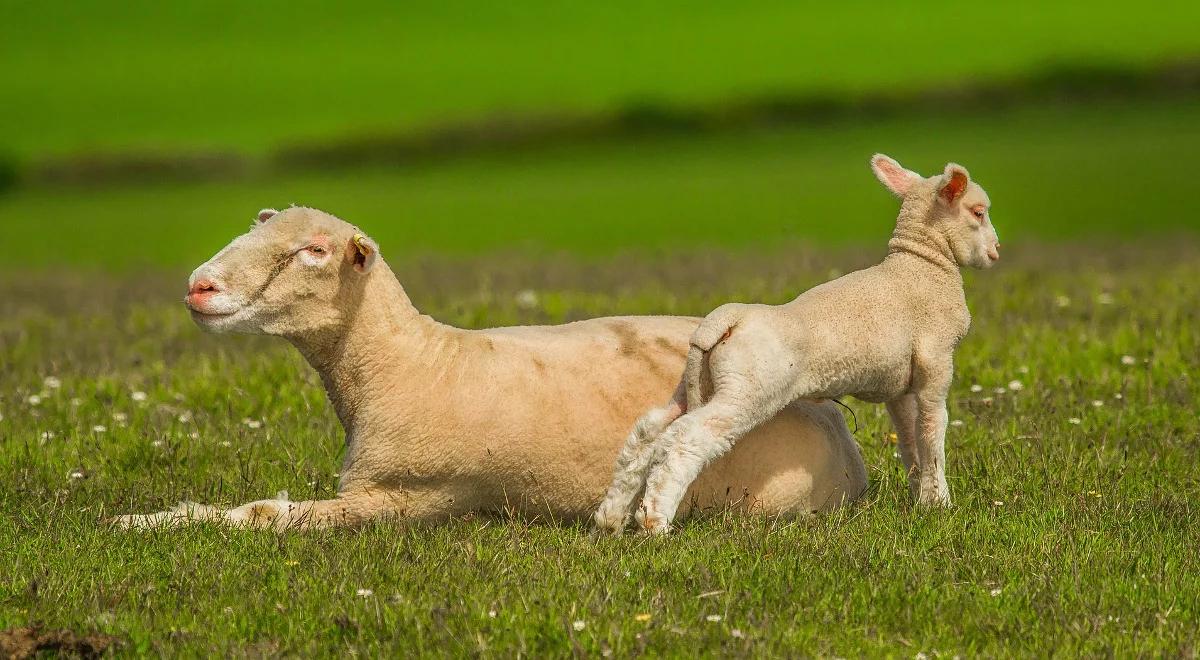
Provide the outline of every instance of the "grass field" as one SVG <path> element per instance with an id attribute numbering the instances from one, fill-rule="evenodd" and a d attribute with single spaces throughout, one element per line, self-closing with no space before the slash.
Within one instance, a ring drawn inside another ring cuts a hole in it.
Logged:
<path id="1" fill-rule="evenodd" d="M 816 91 L 837 94 L 962 80 L 1006 78 L 1053 64 L 1087 62 L 1136 66 L 1200 51 L 1200 10 L 1194 2 L 1160 2 L 1150 11 L 1132 12 L 1127 2 L 1093 2 L 1083 11 L 1074 3 L 1017 2 L 953 7 L 931 0 L 896 6 L 858 0 L 821 5 L 775 1 L 747 3 L 637 2 L 577 3 L 385 2 L 370 0 L 329 5 L 309 2 L 80 2 L 57 5 L 20 0 L 5 0 L 0 35 L 0 149 L 25 157 L 93 150 L 205 148 L 259 150 L 290 141 L 392 130 L 494 113 L 603 110 L 639 100 L 691 103 L 767 93 Z"/>
<path id="2" fill-rule="evenodd" d="M 1200 231 L 1194 208 L 1200 100 L 1182 79 L 1145 74 L 1116 93 L 1017 89 L 1039 71 L 1137 70 L 1200 52 L 1197 2 L 1068 4 L 1021 1 L 991 7 L 919 3 L 633 3 L 346 2 L 64 3 L 0 0 L 0 352 L 0 658 L 13 651 L 27 626 L 82 635 L 119 653 L 164 656 L 585 656 L 1196 657 L 1200 652 L 1200 419 Z M 948 444 L 952 509 L 914 510 L 882 407 L 850 401 L 872 484 L 861 502 L 834 514 L 796 520 L 744 519 L 717 511 L 662 538 L 591 539 L 582 525 L 476 516 L 437 526 L 374 523 L 361 529 L 282 534 L 206 527 L 128 535 L 101 524 L 109 514 L 157 511 L 184 499 L 231 506 L 288 490 L 294 500 L 332 496 L 344 439 L 315 373 L 281 340 L 202 335 L 178 304 L 188 272 L 248 226 L 258 208 L 296 203 L 329 210 L 370 233 L 421 309 L 459 327 L 560 322 L 608 314 L 702 314 L 729 300 L 780 302 L 829 277 L 879 259 L 897 206 L 868 171 L 867 159 L 880 150 L 929 175 L 955 158 L 989 191 L 1005 255 L 998 269 L 966 278 L 975 325 L 958 353 Z M 441 149 L 403 167 L 284 168 L 271 160 L 283 145 L 385 136 L 489 116 L 557 117 L 643 108 L 714 109 L 767 98 L 836 100 L 905 89 L 925 99 L 966 80 L 983 89 L 1014 80 L 1008 105 L 959 97 L 951 108 L 914 104 L 810 117 L 732 122 L 693 133 L 668 124 L 560 136 L 553 144 Z M 195 149 L 247 154 L 223 181 L 56 185 L 39 165 L 93 151 L 177 154 Z"/>
<path id="3" fill-rule="evenodd" d="M 0 197 L 0 229 L 13 248 L 0 268 L 48 267 L 63 264 L 93 269 L 182 268 L 200 263 L 246 226 L 258 208 L 300 203 L 325 209 L 365 228 L 394 260 L 429 254 L 475 255 L 517 247 L 532 252 L 564 252 L 597 260 L 628 250 L 651 253 L 683 247 L 750 248 L 800 240 L 823 245 L 881 245 L 893 226 L 894 202 L 870 174 L 866 159 L 880 149 L 927 174 L 939 171 L 947 158 L 958 158 L 988 190 L 996 207 L 993 214 L 1003 242 L 1159 235 L 1197 230 L 1191 213 L 1195 173 L 1185 165 L 1200 148 L 1200 99 L 1179 103 L 1117 103 L 1018 109 L 972 116 L 915 118 L 780 131 L 750 131 L 700 137 L 668 137 L 467 158 L 416 169 L 370 169 L 233 183 L 177 184 L 107 188 L 24 187 Z"/>
<path id="4" fill-rule="evenodd" d="M 672 537 L 590 540 L 582 527 L 480 517 L 435 527 L 378 524 L 360 530 L 278 535 L 202 527 L 167 533 L 125 534 L 104 528 L 99 519 L 115 512 L 156 510 L 183 498 L 234 504 L 288 489 L 295 498 L 329 496 L 342 440 L 314 373 L 282 341 L 201 335 L 176 303 L 181 273 L 120 277 L 75 274 L 6 275 L 0 283 L 0 439 L 0 630 L 31 623 L 114 636 L 126 652 L 171 655 L 383 654 L 426 655 L 666 654 L 970 656 L 1194 656 L 1200 615 L 1200 545 L 1196 359 L 1200 352 L 1200 244 L 1186 241 L 1124 245 L 1027 245 L 967 284 L 976 325 L 960 350 L 951 403 L 948 473 L 957 506 L 944 512 L 912 510 L 881 407 L 853 402 L 872 486 L 864 501 L 838 514 L 791 522 L 713 518 L 688 522 Z M 617 313 L 701 313 L 730 298 L 781 301 L 839 269 L 865 264 L 877 253 L 780 246 L 773 253 L 680 252 L 659 261 L 630 256 L 602 264 L 528 257 L 518 264 L 493 256 L 396 263 L 417 305 L 446 321 L 470 326 L 562 320 Z M 539 309 L 519 309 L 513 295 L 526 287 L 540 292 Z"/>

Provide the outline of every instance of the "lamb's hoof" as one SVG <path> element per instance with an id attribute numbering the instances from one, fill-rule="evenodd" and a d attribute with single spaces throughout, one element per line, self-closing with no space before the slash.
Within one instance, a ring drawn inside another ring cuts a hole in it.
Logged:
<path id="1" fill-rule="evenodd" d="M 668 534 L 671 530 L 670 520 L 658 513 L 649 511 L 644 506 L 637 511 L 635 515 L 639 529 L 646 533 L 653 535 L 663 535 Z"/>
<path id="2" fill-rule="evenodd" d="M 920 507 L 932 509 L 949 508 L 951 505 L 951 500 L 948 494 L 944 493 L 930 492 L 922 492 L 917 499 L 917 503 Z"/>
<path id="3" fill-rule="evenodd" d="M 622 534 L 625 528 L 627 521 L 626 516 L 612 511 L 602 505 L 600 509 L 596 511 L 593 517 L 593 533 L 598 536 L 618 536 Z"/>

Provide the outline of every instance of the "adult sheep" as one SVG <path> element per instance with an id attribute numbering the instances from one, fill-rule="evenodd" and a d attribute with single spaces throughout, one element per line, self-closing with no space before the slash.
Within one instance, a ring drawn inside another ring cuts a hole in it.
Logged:
<path id="1" fill-rule="evenodd" d="M 613 317 L 553 326 L 512 327 L 473 331 L 449 327 L 417 312 L 371 239 L 344 221 L 314 209 L 294 207 L 281 212 L 262 210 L 256 224 L 192 273 L 186 303 L 196 324 L 212 332 L 259 333 L 284 337 L 296 346 L 320 375 L 347 438 L 336 498 L 294 502 L 284 496 L 226 509 L 187 502 L 165 512 L 117 517 L 116 523 L 128 527 L 170 525 L 203 520 L 274 529 L 351 525 L 378 517 L 430 520 L 476 511 L 508 511 L 563 520 L 586 518 L 603 496 L 626 432 L 643 409 L 672 397 L 698 319 L 677 317 Z M 773 515 L 828 510 L 858 497 L 866 487 L 866 472 L 858 448 L 834 403 L 798 402 L 747 436 L 734 451 L 712 464 L 693 485 L 684 508 L 738 506 Z"/>

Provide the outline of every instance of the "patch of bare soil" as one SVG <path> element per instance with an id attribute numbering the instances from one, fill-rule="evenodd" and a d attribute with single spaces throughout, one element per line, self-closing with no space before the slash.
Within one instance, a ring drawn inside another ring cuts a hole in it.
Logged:
<path id="1" fill-rule="evenodd" d="M 82 634 L 67 630 L 47 630 L 37 626 L 11 628 L 0 632 L 0 659 L 20 659 L 32 657 L 41 652 L 45 652 L 58 655 L 91 658 L 99 657 L 109 649 L 117 647 L 121 642 L 119 638 L 98 633 Z"/>

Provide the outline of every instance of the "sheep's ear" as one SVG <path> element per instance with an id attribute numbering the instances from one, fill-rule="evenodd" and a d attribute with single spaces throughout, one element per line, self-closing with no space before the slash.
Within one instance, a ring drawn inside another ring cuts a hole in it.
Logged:
<path id="1" fill-rule="evenodd" d="M 904 197 L 911 188 L 913 184 L 922 178 L 919 174 L 906 169 L 893 159 L 883 154 L 875 154 L 871 160 L 871 167 L 874 174 L 882 184 L 898 197 Z"/>
<path id="2" fill-rule="evenodd" d="M 950 204 L 954 203 L 966 190 L 970 180 L 968 171 L 961 166 L 954 163 L 951 163 L 946 166 L 944 173 L 944 182 L 939 191 L 939 196 L 945 203 Z"/>
<path id="3" fill-rule="evenodd" d="M 256 224 L 263 224 L 280 212 L 275 209 L 265 208 L 258 212 L 256 219 Z"/>
<path id="4" fill-rule="evenodd" d="M 378 245 L 371 239 L 360 233 L 356 233 L 350 240 L 346 254 L 354 269 L 361 273 L 368 273 L 376 262 L 379 251 Z"/>

